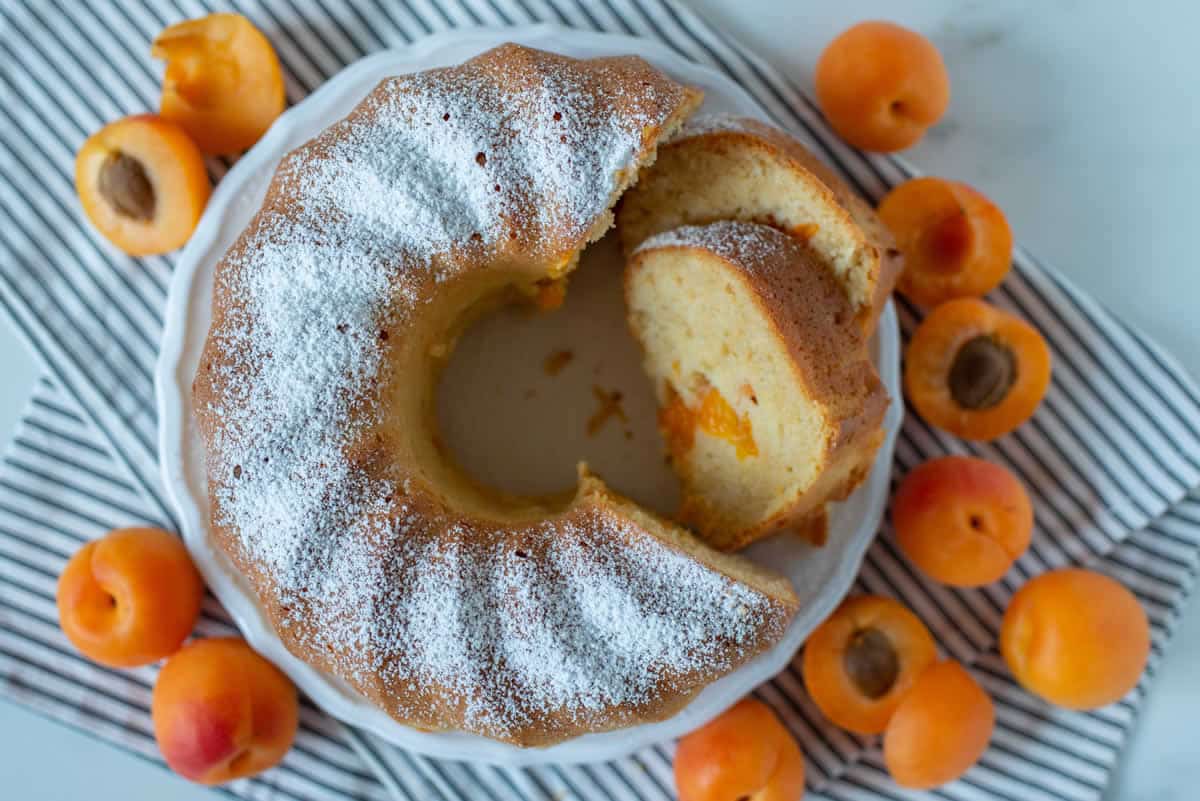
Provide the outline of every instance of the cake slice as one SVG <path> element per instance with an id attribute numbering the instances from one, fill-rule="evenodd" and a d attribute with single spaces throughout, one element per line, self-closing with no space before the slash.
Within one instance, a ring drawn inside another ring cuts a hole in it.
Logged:
<path id="1" fill-rule="evenodd" d="M 901 256 L 891 235 L 868 204 L 855 194 L 843 181 L 789 134 L 757 120 L 723 115 L 704 115 L 691 118 L 671 141 L 660 147 L 656 162 L 644 170 L 636 186 L 623 197 L 617 216 L 618 233 L 627 256 L 649 236 L 684 225 L 703 224 L 721 220 L 736 220 L 769 224 L 808 244 L 844 287 L 854 312 L 869 336 L 894 286 L 901 267 Z"/>
<path id="2" fill-rule="evenodd" d="M 635 249 L 624 279 L 631 329 L 645 351 L 645 368 L 654 384 L 660 408 L 659 419 L 671 462 L 681 478 L 685 497 L 678 517 L 719 550 L 734 550 L 784 528 L 796 529 L 818 545 L 825 540 L 825 502 L 844 498 L 865 478 L 881 440 L 887 395 L 866 352 L 863 335 L 841 286 L 808 248 L 791 236 L 762 224 L 729 221 L 683 227 L 651 237 Z"/>

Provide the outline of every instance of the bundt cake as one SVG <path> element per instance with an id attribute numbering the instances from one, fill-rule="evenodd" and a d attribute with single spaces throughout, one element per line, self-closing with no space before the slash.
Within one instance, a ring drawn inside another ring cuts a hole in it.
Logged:
<path id="1" fill-rule="evenodd" d="M 680 517 L 714 547 L 732 551 L 785 527 L 820 543 L 825 539 L 825 502 L 845 498 L 867 474 L 881 440 L 887 395 L 866 353 L 862 334 L 843 289 L 807 247 L 776 229 L 756 223 L 727 221 L 683 227 L 652 236 L 636 249 L 624 277 L 630 324 L 645 353 L 645 368 L 654 383 L 660 406 L 660 421 L 672 465 L 682 477 L 684 496 Z"/>
<path id="2" fill-rule="evenodd" d="M 687 121 L 678 135 L 660 147 L 657 161 L 644 171 L 636 186 L 624 196 L 618 209 L 617 230 L 627 255 L 649 236 L 678 227 L 731 219 L 772 225 L 808 243 L 842 284 L 865 331 L 871 333 L 899 275 L 902 259 L 891 235 L 868 204 L 858 197 L 843 181 L 789 134 L 757 120 L 725 115 L 700 115 Z"/>
<path id="3" fill-rule="evenodd" d="M 708 683 L 778 642 L 797 607 L 789 582 L 742 559 L 716 553 L 686 532 L 618 497 L 585 472 L 570 498 L 534 500 L 500 496 L 474 484 L 438 449 L 434 413 L 434 377 L 467 319 L 514 288 L 529 295 L 569 271 L 582 248 L 610 227 L 612 205 L 701 98 L 635 57 L 579 60 L 506 44 L 457 66 L 383 80 L 347 117 L 282 159 L 258 213 L 216 267 L 211 326 L 194 383 L 194 410 L 205 445 L 213 540 L 253 588 L 281 640 L 298 658 L 342 680 L 402 723 L 425 729 L 465 731 L 529 747 L 672 715 Z"/>

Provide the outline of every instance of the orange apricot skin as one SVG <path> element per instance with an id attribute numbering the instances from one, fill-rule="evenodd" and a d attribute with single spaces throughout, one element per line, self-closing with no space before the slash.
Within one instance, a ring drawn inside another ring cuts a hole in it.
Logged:
<path id="1" fill-rule="evenodd" d="M 851 145 L 868 151 L 891 152 L 906 148 L 917 142 L 928 128 L 941 118 L 949 104 L 950 86 L 945 66 L 939 53 L 932 43 L 920 34 L 889 22 L 867 21 L 849 28 L 827 45 L 816 64 L 815 87 L 820 107 L 836 132 Z"/>
<path id="2" fill-rule="evenodd" d="M 119 249 L 132 256 L 156 255 L 177 249 L 185 244 L 198 223 L 211 192 L 211 185 L 201 153 L 181 127 L 158 115 L 144 114 L 127 117 L 109 124 L 86 140 L 77 154 L 75 166 L 75 186 L 85 213 L 95 228 Z M 99 176 L 105 162 L 113 153 L 123 153 L 136 159 L 145 169 L 155 194 L 156 206 L 153 218 L 145 222 L 122 214 L 99 192 Z"/>
<path id="3" fill-rule="evenodd" d="M 1047 572 L 1030 580 L 1013 596 L 1005 613 L 1000 631 L 1000 650 L 1013 675 L 1022 686 L 1054 704 L 1076 710 L 1094 709 L 1117 701 L 1135 687 L 1145 667 L 1150 647 L 1150 631 L 1146 614 L 1132 593 L 1117 581 L 1105 575 L 1080 568 L 1067 568 Z"/>
<path id="4" fill-rule="evenodd" d="M 877 734 L 884 731 L 896 708 L 919 674 L 937 658 L 936 646 L 930 633 L 918 617 L 896 600 L 877 596 L 859 596 L 847 600 L 809 636 L 805 646 L 802 665 L 804 683 L 811 698 L 826 717 L 840 727 L 863 735 Z M 844 657 L 848 644 L 855 633 L 868 628 L 878 629 L 887 636 L 900 659 L 900 669 L 895 682 L 887 693 L 876 699 L 864 696 L 844 670 Z"/>
<path id="5" fill-rule="evenodd" d="M 717 718 L 679 741 L 674 761 L 674 775 L 679 801 L 728 801 L 750 797 L 756 801 L 799 801 L 803 795 L 805 771 L 802 754 L 794 738 L 764 703 L 752 698 L 745 698 Z"/>
<path id="6" fill-rule="evenodd" d="M 197 640 L 173 656 L 161 670 L 152 694 L 152 715 L 156 741 L 170 768 L 183 777 L 200 784 L 215 785 L 261 772 L 278 763 L 291 747 L 298 725 L 298 699 L 295 687 L 279 669 L 252 650 L 244 641 L 235 637 Z"/>
<path id="7" fill-rule="evenodd" d="M 963 439 L 988 442 L 1009 433 L 1033 415 L 1049 387 L 1051 375 L 1051 354 L 1045 341 L 1036 329 L 1021 319 L 976 298 L 960 298 L 940 305 L 928 314 L 913 334 L 905 352 L 904 375 L 905 390 L 916 412 L 929 423 Z M 959 349 L 970 340 L 981 335 L 989 336 L 1010 349 L 1017 359 L 1016 378 L 1006 397 L 994 407 L 973 410 L 960 407 L 951 394 L 948 381 L 951 368 Z"/>
<path id="8" fill-rule="evenodd" d="M 960 777 L 981 758 L 987 747 L 994 729 L 995 713 L 991 699 L 970 674 L 958 662 L 944 661 L 928 667 L 918 678 L 897 708 L 884 734 L 883 748 L 885 764 L 894 781 L 900 786 L 913 789 L 928 789 L 945 784 Z"/>
<path id="9" fill-rule="evenodd" d="M 195 625 L 204 593 L 204 584 L 181 541 L 169 532 L 151 528 L 117 529 L 98 540 L 85 544 L 68 562 L 58 580 L 56 599 L 61 628 L 74 646 L 91 660 L 113 667 L 133 667 L 152 663 L 177 651 Z"/>
<path id="10" fill-rule="evenodd" d="M 204 153 L 214 155 L 233 155 L 257 142 L 284 109 L 286 101 L 282 70 L 277 56 L 268 39 L 245 17 L 231 13 L 218 13 L 168 26 L 154 41 L 151 53 L 154 58 L 166 60 L 160 111 L 163 116 L 176 122 L 190 135 Z"/>
<path id="11" fill-rule="evenodd" d="M 982 296 L 1000 284 L 1010 270 L 1013 245 L 1012 231 L 1002 211 L 984 195 L 965 184 L 932 177 L 921 177 L 903 183 L 891 190 L 878 206 L 879 215 L 895 237 L 904 257 L 904 269 L 897 283 L 897 290 L 921 306 L 933 306 L 959 297 Z"/>
<path id="12" fill-rule="evenodd" d="M 909 473 L 901 483 L 892 500 L 891 511 L 897 542 L 907 557 L 930 578 L 952 586 L 977 587 L 999 580 L 1028 547 L 1032 536 L 1034 520 L 1033 508 L 1025 488 L 1012 473 L 1000 465 L 972 457 L 948 456 L 926 462 Z"/>

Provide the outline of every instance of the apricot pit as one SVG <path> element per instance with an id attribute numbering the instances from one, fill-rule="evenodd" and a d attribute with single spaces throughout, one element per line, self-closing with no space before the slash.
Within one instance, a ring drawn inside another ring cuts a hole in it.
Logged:
<path id="1" fill-rule="evenodd" d="M 923 321 L 912 336 L 905 355 L 904 386 L 914 408 L 927 422 L 964 439 L 988 441 L 1010 432 L 1034 414 L 1050 384 L 1051 358 L 1047 343 L 1033 327 L 1017 317 L 974 298 L 959 298 L 936 307 Z"/>
<path id="2" fill-rule="evenodd" d="M 155 207 L 155 198 L 153 188 L 141 163 L 137 159 L 119 151 L 110 154 L 99 171 L 99 190 L 103 197 L 122 214 L 143 221 L 153 219 Z"/>
<path id="3" fill-rule="evenodd" d="M 837 726 L 863 734 L 876 734 L 883 731 L 900 700 L 916 678 L 936 657 L 936 647 L 930 633 L 915 615 L 894 599 L 862 595 L 848 600 L 810 636 L 805 648 L 802 664 L 804 683 L 815 704 Z"/>
<path id="4" fill-rule="evenodd" d="M 863 694 L 870 699 L 878 699 L 887 693 L 895 684 L 900 672 L 900 662 L 892 643 L 885 634 L 874 628 L 867 628 L 857 632 L 852 636 L 844 657 L 844 665 L 847 675 Z"/>
<path id="5" fill-rule="evenodd" d="M 1016 359 L 1010 349 L 989 336 L 976 336 L 965 343 L 958 351 L 951 366 L 948 381 L 950 392 L 956 402 L 965 409 L 974 410 L 993 408 L 1005 399 L 1016 377 Z"/>

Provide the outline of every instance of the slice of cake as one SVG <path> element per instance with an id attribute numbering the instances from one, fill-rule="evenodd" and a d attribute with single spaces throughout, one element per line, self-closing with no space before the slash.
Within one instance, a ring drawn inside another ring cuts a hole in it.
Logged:
<path id="1" fill-rule="evenodd" d="M 623 197 L 617 216 L 618 233 L 627 256 L 649 236 L 681 226 L 731 220 L 763 223 L 777 228 L 808 244 L 844 286 L 853 309 L 868 334 L 874 330 L 875 323 L 894 286 L 901 267 L 900 254 L 891 235 L 868 204 L 856 195 L 843 181 L 789 134 L 757 120 L 723 115 L 710 115 L 691 118 L 674 139 L 659 149 L 657 161 L 643 171 L 636 186 Z"/>
<path id="2" fill-rule="evenodd" d="M 798 530 L 817 544 L 825 540 L 825 502 L 845 498 L 866 476 L 880 442 L 887 395 L 867 354 L 852 307 L 840 285 L 809 249 L 794 238 L 763 224 L 729 221 L 672 230 L 646 240 L 633 253 L 624 281 L 631 328 L 645 351 L 645 368 L 654 383 L 660 406 L 660 424 L 672 463 L 682 479 L 685 499 L 679 517 L 718 549 L 735 550 L 785 527 Z"/>

